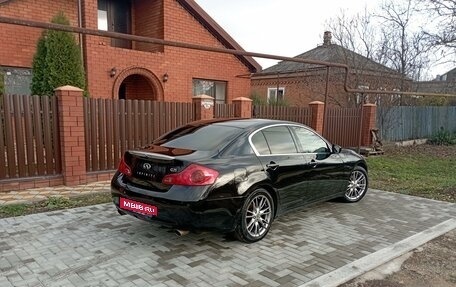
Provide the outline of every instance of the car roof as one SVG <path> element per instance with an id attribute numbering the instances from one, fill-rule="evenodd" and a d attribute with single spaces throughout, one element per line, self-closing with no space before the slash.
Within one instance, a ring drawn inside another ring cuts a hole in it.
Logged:
<path id="1" fill-rule="evenodd" d="M 242 129 L 246 129 L 259 128 L 270 125 L 279 124 L 296 124 L 303 125 L 298 123 L 294 122 L 280 120 L 266 119 L 254 118 L 250 119 L 234 118 L 228 118 L 222 119 L 217 119 L 197 121 L 189 124 L 193 125 L 216 125 L 236 127 Z"/>

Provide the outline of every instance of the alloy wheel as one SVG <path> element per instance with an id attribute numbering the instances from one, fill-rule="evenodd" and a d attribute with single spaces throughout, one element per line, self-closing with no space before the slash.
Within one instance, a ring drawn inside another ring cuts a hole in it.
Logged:
<path id="1" fill-rule="evenodd" d="M 272 215 L 272 202 L 269 198 L 262 194 L 259 194 L 251 199 L 247 208 L 247 212 L 245 218 L 245 224 L 248 234 L 254 238 L 262 237 L 268 230 L 271 223 Z"/>
<path id="2" fill-rule="evenodd" d="M 362 172 L 358 170 L 354 170 L 356 171 L 353 171 L 350 177 L 349 183 L 345 194 L 346 198 L 352 201 L 355 201 L 362 197 L 366 190 L 367 184 L 366 175 Z"/>

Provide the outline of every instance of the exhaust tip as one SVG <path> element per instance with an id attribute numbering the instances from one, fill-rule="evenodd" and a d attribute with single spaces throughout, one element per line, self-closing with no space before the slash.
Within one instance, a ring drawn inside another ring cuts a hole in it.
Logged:
<path id="1" fill-rule="evenodd" d="M 188 230 L 182 230 L 176 229 L 175 232 L 176 235 L 180 237 L 183 236 L 187 235 L 189 232 Z"/>

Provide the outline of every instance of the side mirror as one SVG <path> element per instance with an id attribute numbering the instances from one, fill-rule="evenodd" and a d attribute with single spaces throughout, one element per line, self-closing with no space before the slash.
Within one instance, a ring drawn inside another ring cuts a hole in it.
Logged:
<path id="1" fill-rule="evenodd" d="M 342 149 L 342 147 L 338 145 L 334 144 L 333 143 L 332 148 L 333 153 L 340 153 Z"/>

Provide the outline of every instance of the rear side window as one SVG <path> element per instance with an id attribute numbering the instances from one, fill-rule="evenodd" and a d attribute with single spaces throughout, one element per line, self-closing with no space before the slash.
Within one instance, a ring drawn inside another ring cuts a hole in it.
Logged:
<path id="1" fill-rule="evenodd" d="M 278 126 L 276 127 L 267 128 L 261 131 L 256 133 L 252 138 L 252 142 L 255 147 L 260 155 L 271 154 L 290 154 L 297 153 L 297 149 L 292 136 L 289 130 L 286 126 Z"/>
<path id="2" fill-rule="evenodd" d="M 265 138 L 262 132 L 258 132 L 252 136 L 252 142 L 256 149 L 260 155 L 266 155 L 271 153 Z"/>
<path id="3" fill-rule="evenodd" d="M 171 132 L 156 140 L 154 144 L 172 148 L 178 148 L 203 151 L 210 151 L 220 149 L 236 137 L 243 130 L 238 128 L 229 126 L 217 125 L 197 126 L 197 127 L 188 125 Z"/>

